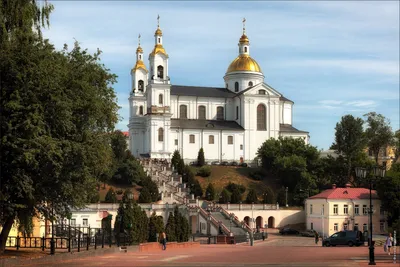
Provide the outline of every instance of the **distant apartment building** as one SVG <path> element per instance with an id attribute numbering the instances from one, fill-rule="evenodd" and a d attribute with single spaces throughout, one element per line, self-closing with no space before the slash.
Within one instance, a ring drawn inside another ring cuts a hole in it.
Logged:
<path id="1" fill-rule="evenodd" d="M 306 224 L 307 229 L 314 230 L 325 236 L 329 236 L 336 232 L 344 230 L 353 230 L 357 229 L 363 232 L 369 230 L 369 189 L 365 188 L 352 188 L 348 183 L 345 188 L 337 188 L 335 184 L 331 188 L 309 198 L 305 202 Z M 372 190 L 373 234 L 380 234 L 385 233 L 387 226 L 384 212 L 381 208 L 381 203 L 375 190 Z"/>

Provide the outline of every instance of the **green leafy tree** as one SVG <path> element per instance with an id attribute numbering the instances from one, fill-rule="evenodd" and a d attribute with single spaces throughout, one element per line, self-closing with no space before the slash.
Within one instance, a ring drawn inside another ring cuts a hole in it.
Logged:
<path id="1" fill-rule="evenodd" d="M 194 181 L 195 177 L 195 173 L 193 169 L 189 165 L 185 165 L 184 168 L 182 177 L 182 181 L 185 183 L 191 184 Z"/>
<path id="2" fill-rule="evenodd" d="M 355 159 L 364 149 L 366 145 L 366 140 L 365 135 L 363 129 L 363 120 L 360 118 L 355 118 L 351 115 L 347 115 L 342 117 L 340 122 L 336 124 L 335 133 L 335 143 L 333 143 L 331 148 L 335 150 L 336 153 L 343 156 L 346 161 L 347 169 L 347 181 L 350 181 L 352 176 L 353 163 Z"/>
<path id="3" fill-rule="evenodd" d="M 140 192 L 139 199 L 138 203 L 151 203 L 152 201 L 152 199 L 149 191 L 145 186 Z"/>
<path id="4" fill-rule="evenodd" d="M 250 189 L 245 200 L 245 203 L 249 204 L 254 203 L 258 203 L 258 200 L 256 192 L 254 189 Z"/>
<path id="5" fill-rule="evenodd" d="M 242 194 L 239 189 L 240 188 L 234 187 L 231 193 L 231 203 L 233 204 L 237 204 L 241 202 L 242 200 Z"/>
<path id="6" fill-rule="evenodd" d="M 113 188 L 111 187 L 108 191 L 105 197 L 105 202 L 108 203 L 116 203 L 117 201 L 116 193 L 115 192 Z"/>
<path id="7" fill-rule="evenodd" d="M 277 196 L 277 202 L 278 202 L 280 206 L 285 206 L 286 204 L 286 192 L 285 187 L 283 187 L 278 191 Z M 289 198 L 288 199 L 289 201 Z"/>
<path id="8" fill-rule="evenodd" d="M 127 148 L 127 143 L 125 135 L 120 130 L 116 130 L 111 136 L 111 147 L 113 151 L 115 158 L 118 161 L 116 162 L 121 162 L 126 159 L 126 154 L 128 147 Z"/>
<path id="9" fill-rule="evenodd" d="M 205 159 L 204 152 L 203 148 L 200 148 L 199 153 L 198 151 L 197 164 L 200 168 L 201 167 L 205 165 Z"/>
<path id="10" fill-rule="evenodd" d="M 205 195 L 206 199 L 206 200 L 211 201 L 213 201 L 215 197 L 215 191 L 214 187 L 212 183 L 209 183 L 206 189 Z"/>
<path id="11" fill-rule="evenodd" d="M 181 160 L 181 156 L 178 150 L 175 150 L 172 157 L 171 162 L 172 167 L 177 170 L 178 168 L 178 164 L 179 164 Z"/>
<path id="12" fill-rule="evenodd" d="M 138 184 L 147 177 L 145 173 L 141 164 L 129 153 L 127 153 L 125 159 L 120 163 L 119 164 L 119 168 L 118 166 L 117 170 L 113 176 L 113 182 L 118 185 L 131 185 Z"/>
<path id="13" fill-rule="evenodd" d="M 382 115 L 374 112 L 369 113 L 365 114 L 367 127 L 365 133 L 367 140 L 367 144 L 369 149 L 372 153 L 375 159 L 375 162 L 378 163 L 379 152 L 382 148 L 386 149 L 386 146 L 393 144 L 393 134 L 392 129 L 388 120 Z"/>
<path id="14" fill-rule="evenodd" d="M 147 190 L 150 196 L 150 202 L 155 202 L 159 200 L 159 193 L 157 184 L 149 176 L 145 176 L 141 181 L 139 184 L 144 188 L 146 188 L 146 192 Z M 149 203 L 148 201 L 147 203 Z"/>
<path id="15" fill-rule="evenodd" d="M 110 134 L 118 120 L 116 96 L 112 86 L 116 81 L 116 77 L 100 61 L 100 50 L 91 55 L 76 42 L 70 51 L 66 45 L 62 51 L 57 51 L 49 41 L 41 39 L 41 27 L 49 21 L 49 15 L 53 7 L 45 1 L 39 5 L 33 0 L 25 1 L 2 1 L 0 5 L 0 89 L 0 117 L 7 118 L 0 121 L 1 140 L 0 147 L 0 166 L 1 172 L 0 197 L 0 223 L 3 227 L 0 236 L 0 253 L 4 252 L 5 244 L 14 220 L 24 216 L 42 216 L 50 219 L 51 210 L 61 216 L 66 216 L 71 208 L 82 207 L 92 199 L 97 192 L 96 187 L 104 169 L 108 169 L 111 156 L 109 147 L 110 141 Z"/>
<path id="16" fill-rule="evenodd" d="M 165 232 L 167 237 L 167 240 L 170 242 L 177 241 L 176 234 L 176 221 L 175 217 L 173 213 L 171 213 L 168 218 L 167 223 L 165 228 Z"/>
<path id="17" fill-rule="evenodd" d="M 224 188 L 221 193 L 220 201 L 218 201 L 222 204 L 225 204 L 231 201 L 231 193 L 225 188 Z"/>
<path id="18" fill-rule="evenodd" d="M 160 240 L 157 240 L 157 235 L 162 234 L 160 233 L 164 232 L 164 226 L 163 219 L 161 216 L 157 216 L 155 212 L 153 212 L 153 213 L 149 219 L 149 236 L 148 241 L 151 242 L 157 242 Z"/>

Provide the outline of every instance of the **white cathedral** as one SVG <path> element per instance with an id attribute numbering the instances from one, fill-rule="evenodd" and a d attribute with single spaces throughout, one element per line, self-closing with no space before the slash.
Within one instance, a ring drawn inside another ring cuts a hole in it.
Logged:
<path id="1" fill-rule="evenodd" d="M 158 22 L 158 27 L 155 33 L 155 45 L 149 56 L 149 72 L 143 61 L 143 50 L 140 46 L 140 35 L 139 45 L 136 51 L 136 64 L 131 71 L 132 87 L 129 99 L 130 106 L 129 133 L 130 152 L 137 157 L 145 157 L 170 159 L 174 151 L 178 150 L 185 162 L 196 160 L 200 148 L 204 149 L 206 161 L 225 161 L 252 162 L 256 156 L 258 149 L 266 139 L 284 136 L 303 139 L 306 143 L 310 142 L 308 132 L 298 130 L 292 126 L 293 108 L 293 101 L 286 98 L 279 92 L 264 82 L 264 76 L 259 65 L 250 55 L 250 44 L 243 24 L 243 33 L 238 43 L 239 54 L 228 67 L 224 77 L 225 87 L 207 87 L 171 85 L 168 64 L 169 57 L 163 46 L 163 35 Z"/>

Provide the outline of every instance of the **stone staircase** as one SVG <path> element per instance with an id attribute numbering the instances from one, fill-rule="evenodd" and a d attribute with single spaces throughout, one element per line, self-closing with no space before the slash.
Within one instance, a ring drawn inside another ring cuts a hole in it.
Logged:
<path id="1" fill-rule="evenodd" d="M 234 236 L 245 235 L 246 235 L 247 231 L 243 228 L 235 223 L 235 221 L 230 222 L 230 219 L 225 216 L 222 212 L 218 211 L 213 211 L 215 212 L 211 212 L 211 216 L 217 221 L 221 222 Z"/>

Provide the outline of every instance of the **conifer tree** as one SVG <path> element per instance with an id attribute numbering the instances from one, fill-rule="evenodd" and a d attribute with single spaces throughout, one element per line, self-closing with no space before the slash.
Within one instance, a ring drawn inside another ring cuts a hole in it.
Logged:
<path id="1" fill-rule="evenodd" d="M 257 195 L 254 189 L 250 189 L 247 196 L 245 201 L 247 204 L 258 203 L 258 200 Z"/>
<path id="2" fill-rule="evenodd" d="M 165 228 L 165 232 L 167 237 L 167 241 L 171 242 L 176 241 L 176 237 L 175 230 L 176 228 L 175 224 L 176 224 L 175 218 L 173 213 L 171 213 L 168 218 L 166 227 Z"/>
<path id="3" fill-rule="evenodd" d="M 197 164 L 200 168 L 201 167 L 205 165 L 205 159 L 204 152 L 203 148 L 200 148 L 199 153 L 198 151 Z"/>
<path id="4" fill-rule="evenodd" d="M 215 191 L 214 187 L 212 183 L 209 183 L 206 189 L 205 196 L 208 201 L 213 201 L 215 197 Z"/>

